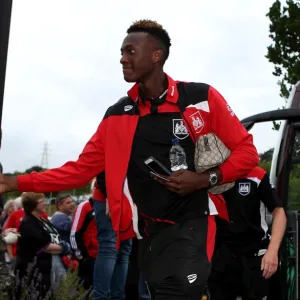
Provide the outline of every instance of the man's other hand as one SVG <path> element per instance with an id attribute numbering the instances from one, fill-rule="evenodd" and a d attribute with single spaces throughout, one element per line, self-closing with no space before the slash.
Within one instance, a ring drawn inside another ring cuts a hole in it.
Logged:
<path id="1" fill-rule="evenodd" d="M 186 170 L 178 170 L 180 171 L 173 172 L 171 176 L 165 177 L 167 176 L 161 176 L 168 180 L 168 181 L 158 178 L 160 177 L 155 177 L 154 179 L 166 187 L 169 191 L 177 193 L 182 196 L 204 188 L 208 188 L 209 184 L 209 175 L 206 173 L 198 173 Z"/>
<path id="2" fill-rule="evenodd" d="M 277 251 L 268 250 L 264 255 L 262 259 L 261 265 L 261 269 L 263 272 L 262 276 L 266 279 L 268 279 L 277 271 L 278 265 L 278 255 Z"/>

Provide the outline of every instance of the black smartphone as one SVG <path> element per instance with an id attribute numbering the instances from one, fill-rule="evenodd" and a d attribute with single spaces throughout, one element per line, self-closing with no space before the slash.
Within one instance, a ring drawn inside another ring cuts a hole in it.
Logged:
<path id="1" fill-rule="evenodd" d="M 156 176 L 164 180 L 166 180 L 163 176 L 169 176 L 171 175 L 171 171 L 170 171 L 161 163 L 153 157 L 149 157 L 144 161 L 145 165 L 149 168 L 151 176 Z"/>

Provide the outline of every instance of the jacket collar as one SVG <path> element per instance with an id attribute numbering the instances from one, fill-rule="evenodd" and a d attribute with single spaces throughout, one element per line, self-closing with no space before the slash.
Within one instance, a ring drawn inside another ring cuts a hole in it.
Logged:
<path id="1" fill-rule="evenodd" d="M 176 83 L 171 77 L 166 74 L 168 81 L 168 90 L 167 92 L 166 99 L 168 102 L 177 103 L 178 99 L 178 92 Z M 139 84 L 137 82 L 127 93 L 128 95 L 132 100 L 136 102 L 139 100 L 139 96 L 138 92 L 139 88 Z"/>

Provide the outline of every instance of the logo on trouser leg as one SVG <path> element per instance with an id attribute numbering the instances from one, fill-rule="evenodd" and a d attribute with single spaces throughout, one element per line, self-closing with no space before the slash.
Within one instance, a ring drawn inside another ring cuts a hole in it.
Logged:
<path id="1" fill-rule="evenodd" d="M 197 274 L 191 274 L 187 276 L 187 278 L 190 284 L 196 281 L 197 277 Z"/>

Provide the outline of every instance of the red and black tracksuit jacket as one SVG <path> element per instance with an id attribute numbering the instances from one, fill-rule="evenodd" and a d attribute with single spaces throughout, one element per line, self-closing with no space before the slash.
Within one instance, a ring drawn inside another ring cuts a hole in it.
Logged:
<path id="1" fill-rule="evenodd" d="M 42 192 L 67 190 L 87 184 L 92 178 L 105 171 L 105 181 L 106 195 L 102 198 L 108 198 L 113 228 L 121 240 L 139 236 L 138 227 L 138 213 L 136 205 L 130 195 L 127 180 L 127 171 L 131 153 L 132 144 L 140 117 L 138 107 L 138 83 L 128 93 L 128 97 L 124 97 L 108 109 L 96 132 L 86 145 L 77 161 L 71 161 L 59 168 L 49 170 L 42 173 L 34 173 L 18 176 L 18 190 L 23 191 L 31 191 Z M 213 87 L 202 83 L 190 83 L 176 82 L 168 76 L 168 88 L 166 100 L 178 106 L 183 120 L 194 143 L 199 136 L 212 132 L 220 138 L 231 151 L 231 155 L 220 167 L 223 178 L 222 182 L 231 182 L 245 175 L 258 164 L 258 155 L 253 143 L 252 136 L 247 132 L 224 99 Z M 215 204 L 220 214 L 226 216 L 226 205 L 217 197 L 210 195 Z M 195 117 L 201 124 L 194 124 Z"/>
<path id="2" fill-rule="evenodd" d="M 97 229 L 94 211 L 90 201 L 85 201 L 80 203 L 76 209 L 74 215 L 71 230 L 70 238 L 71 246 L 75 253 L 76 257 L 80 260 L 89 257 L 96 259 L 97 254 L 98 250 Z"/>

